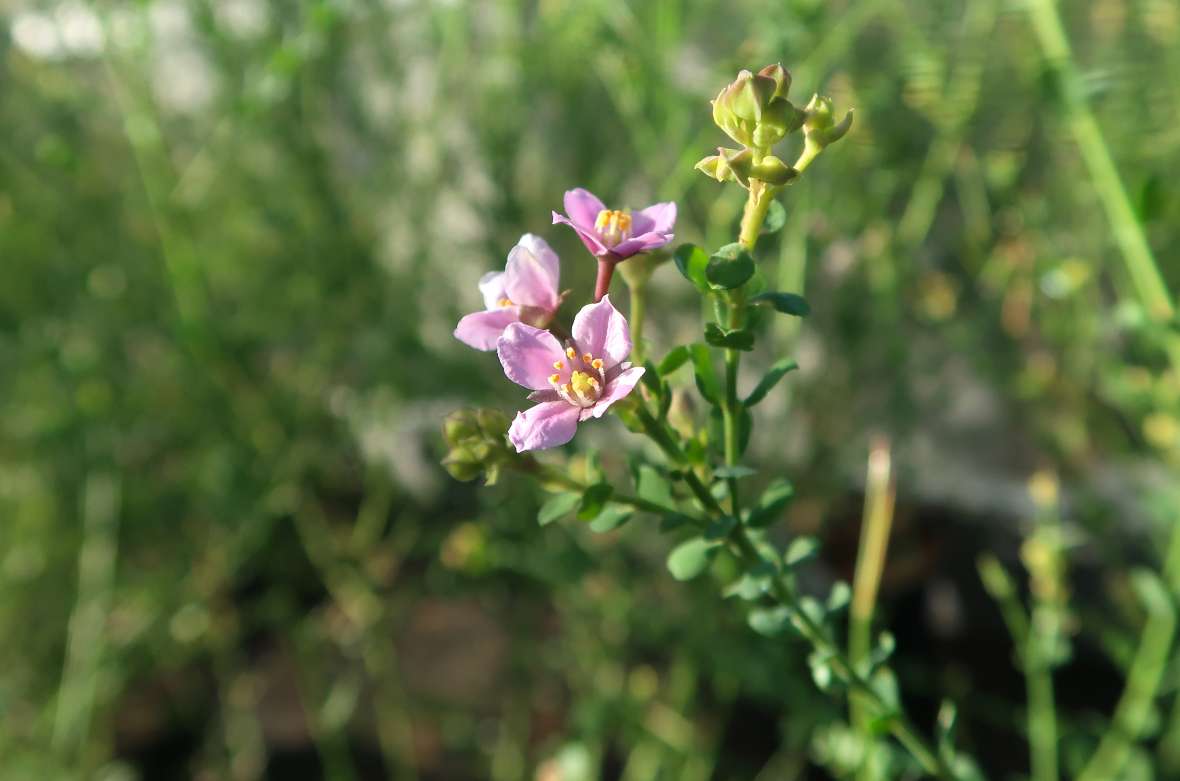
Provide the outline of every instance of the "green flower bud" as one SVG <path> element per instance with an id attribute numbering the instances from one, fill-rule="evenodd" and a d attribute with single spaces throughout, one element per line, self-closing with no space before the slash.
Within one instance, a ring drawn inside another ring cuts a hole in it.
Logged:
<path id="1" fill-rule="evenodd" d="M 750 178 L 759 180 L 775 186 L 786 185 L 798 176 L 798 171 L 785 163 L 778 157 L 771 155 L 766 155 L 756 164 L 752 168 L 750 172 Z"/>
<path id="2" fill-rule="evenodd" d="M 713 117 L 716 124 L 733 139 L 744 146 L 768 149 L 802 124 L 802 116 L 786 98 L 791 82 L 789 73 L 778 64 L 764 67 L 757 75 L 743 69 L 733 82 L 724 88 L 713 102 Z"/>
<path id="3" fill-rule="evenodd" d="M 451 476 L 460 481 L 466 482 L 476 479 L 484 470 L 481 460 L 470 450 L 461 446 L 452 450 L 441 463 Z"/>
<path id="4" fill-rule="evenodd" d="M 797 130 L 803 125 L 806 116 L 804 112 L 796 107 L 786 99 L 776 98 L 767 105 L 762 114 L 761 120 L 756 125 L 752 135 L 755 146 L 761 148 L 769 148 L 780 141 L 788 134 Z"/>
<path id="5" fill-rule="evenodd" d="M 480 409 L 475 412 L 475 417 L 480 430 L 489 439 L 503 443 L 510 425 L 510 420 L 503 412 L 493 409 Z"/>
<path id="6" fill-rule="evenodd" d="M 444 419 L 444 436 L 447 442 L 453 446 L 458 445 L 466 440 L 479 436 L 479 426 L 474 414 L 471 410 L 456 410 Z"/>
<path id="7" fill-rule="evenodd" d="M 748 181 L 753 159 L 753 155 L 750 149 L 736 150 L 722 147 L 718 147 L 719 154 L 705 158 L 695 166 L 719 182 L 734 181 L 748 188 Z"/>
<path id="8" fill-rule="evenodd" d="M 766 66 L 759 71 L 757 75 L 772 79 L 775 83 L 775 90 L 772 97 L 786 99 L 791 85 L 791 74 L 778 63 Z"/>
<path id="9" fill-rule="evenodd" d="M 853 112 L 849 110 L 839 123 L 835 123 L 832 103 L 831 99 L 815 94 L 804 109 L 805 117 L 803 124 L 803 130 L 808 141 L 822 148 L 839 140 L 847 133 L 852 124 Z"/>

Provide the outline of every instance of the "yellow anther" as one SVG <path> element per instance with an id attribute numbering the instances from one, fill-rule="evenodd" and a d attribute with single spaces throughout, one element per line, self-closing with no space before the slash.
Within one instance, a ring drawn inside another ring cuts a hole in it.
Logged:
<path id="1" fill-rule="evenodd" d="M 589 375 L 583 372 L 572 372 L 570 379 L 570 384 L 573 388 L 573 392 L 580 397 L 587 398 L 593 398 L 597 396 L 598 388 L 598 382 Z"/>
<path id="2" fill-rule="evenodd" d="M 572 359 L 576 357 L 576 350 L 572 347 L 567 347 L 566 351 L 565 351 L 568 358 Z"/>
<path id="3" fill-rule="evenodd" d="M 514 305 L 512 301 L 505 297 L 500 299 L 498 303 L 500 307 L 510 307 Z"/>
<path id="4" fill-rule="evenodd" d="M 584 353 L 582 356 L 582 360 L 584 364 L 590 365 L 594 359 L 590 353 Z"/>
<path id="5" fill-rule="evenodd" d="M 609 247 L 613 247 L 621 241 L 629 237 L 632 225 L 632 217 L 628 212 L 617 210 L 611 210 L 603 209 L 596 215 L 595 227 L 601 238 Z"/>
<path id="6" fill-rule="evenodd" d="M 556 373 L 549 376 L 549 382 L 555 385 L 560 382 L 560 375 Z"/>
<path id="7" fill-rule="evenodd" d="M 596 370 L 601 370 L 603 367 L 603 361 L 600 359 L 594 359 L 591 363 L 592 368 Z"/>
<path id="8" fill-rule="evenodd" d="M 553 368 L 560 370 L 564 368 L 564 364 L 562 361 L 558 360 L 553 363 Z"/>

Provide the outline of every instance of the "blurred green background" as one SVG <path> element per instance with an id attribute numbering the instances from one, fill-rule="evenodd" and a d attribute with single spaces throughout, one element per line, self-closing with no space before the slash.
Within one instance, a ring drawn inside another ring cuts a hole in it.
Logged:
<path id="1" fill-rule="evenodd" d="M 811 575 L 817 588 L 851 572 L 869 438 L 889 436 L 898 472 L 898 510 L 880 617 L 899 639 L 895 666 L 916 721 L 930 729 L 941 695 L 961 705 L 960 743 L 997 779 L 1025 774 L 1024 689 L 999 612 L 980 586 L 974 560 L 989 551 L 1026 583 L 1020 548 L 1038 527 L 1028 479 L 1060 480 L 1059 522 L 1068 553 L 1070 659 L 1057 673 L 1063 769 L 1072 774 L 1094 747 L 1119 696 L 1144 617 L 1127 578 L 1133 566 L 1159 567 L 1167 531 L 1179 516 L 1180 380 L 1164 356 L 1175 329 L 1140 306 L 1108 209 L 1124 204 L 1124 231 L 1143 231 L 1172 290 L 1180 289 L 1180 6 L 1172 0 L 1072 0 L 1063 6 L 1080 88 L 1127 192 L 1125 199 L 1087 165 L 1060 72 L 1047 65 L 1021 2 L 902 0 L 539 0 L 535 2 L 172 0 L 106 2 L 11 0 L 0 11 L 0 733 L 0 779 L 770 779 L 842 777 L 845 706 L 814 691 L 800 640 L 758 637 L 719 592 L 724 570 L 692 584 L 673 583 L 662 563 L 670 542 L 644 521 L 601 536 L 573 522 L 537 528 L 535 487 L 512 477 L 489 489 L 453 482 L 439 466 L 441 417 L 462 405 L 515 409 L 523 400 L 489 355 L 473 353 L 450 336 L 458 316 L 479 306 L 475 284 L 526 230 L 544 235 L 561 254 L 571 312 L 590 293 L 595 265 L 569 230 L 548 225 L 565 189 L 583 185 L 619 205 L 678 201 L 677 239 L 714 247 L 732 239 L 743 196 L 691 170 L 724 136 L 711 124 L 708 101 L 739 69 L 780 61 L 793 72 L 797 103 L 819 89 L 857 112 L 853 132 L 785 193 L 787 228 L 758 247 L 759 263 L 780 289 L 805 291 L 815 314 L 801 325 L 777 324 L 742 385 L 775 355 L 795 354 L 802 368 L 760 408 L 754 451 L 771 474 L 789 474 L 798 492 L 782 530 L 820 534 L 826 551 Z M 1180 778 L 1179 659 L 1168 665 L 1125 778 Z M 699 336 L 693 292 L 669 264 L 656 273 L 647 334 L 654 354 Z M 609 417 L 578 440 L 616 452 L 636 439 Z"/>

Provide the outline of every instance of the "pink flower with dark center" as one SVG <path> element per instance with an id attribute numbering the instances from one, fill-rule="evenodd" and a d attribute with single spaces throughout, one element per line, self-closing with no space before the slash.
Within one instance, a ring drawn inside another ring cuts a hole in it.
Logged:
<path id="1" fill-rule="evenodd" d="M 461 319 L 454 332 L 456 338 L 475 349 L 493 350 L 505 328 L 512 323 L 521 322 L 540 328 L 547 327 L 559 307 L 562 297 L 558 291 L 560 261 L 557 255 L 543 239 L 532 234 L 525 234 L 510 252 L 504 272 L 489 272 L 480 279 L 479 286 L 486 307 L 485 311 L 468 314 Z"/>
<path id="2" fill-rule="evenodd" d="M 639 253 L 662 247 L 673 239 L 672 231 L 677 215 L 675 202 L 658 203 L 636 212 L 607 209 L 600 199 L 585 189 L 578 188 L 566 192 L 564 198 L 565 215 L 553 212 L 553 224 L 563 223 L 573 227 L 589 251 L 597 257 L 612 255 L 617 262 Z"/>
<path id="3" fill-rule="evenodd" d="M 579 422 L 601 417 L 612 404 L 630 393 L 644 372 L 642 367 L 633 367 L 625 360 L 630 354 L 632 344 L 627 320 L 613 307 L 608 296 L 596 303 L 583 307 L 575 317 L 572 328 L 572 339 L 564 348 L 550 332 L 521 323 L 514 323 L 505 328 L 496 348 L 507 378 L 533 391 L 528 398 L 539 403 L 527 410 L 518 413 L 509 430 L 509 439 L 518 452 L 556 447 L 572 440 Z"/>

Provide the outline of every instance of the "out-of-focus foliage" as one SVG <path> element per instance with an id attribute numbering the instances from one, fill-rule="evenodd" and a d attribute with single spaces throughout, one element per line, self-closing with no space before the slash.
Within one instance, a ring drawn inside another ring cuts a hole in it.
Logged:
<path id="1" fill-rule="evenodd" d="M 1180 377 L 1165 370 L 1161 334 L 1136 303 L 1100 199 L 1065 119 L 1060 88 L 1018 7 L 995 0 L 875 0 L 702 3 L 697 0 L 492 2 L 185 0 L 92 3 L 20 0 L 0 11 L 0 644 L 0 778 L 217 778 L 772 779 L 836 774 L 858 750 L 837 706 L 815 693 L 801 642 L 752 634 L 706 583 L 676 584 L 664 569 L 662 540 L 640 519 L 602 536 L 571 520 L 537 528 L 538 497 L 509 477 L 485 491 L 454 483 L 438 465 L 442 417 L 464 403 L 513 409 L 519 398 L 494 363 L 450 338 L 457 316 L 479 305 L 475 284 L 525 231 L 543 233 L 563 256 L 563 285 L 586 294 L 595 266 L 572 235 L 547 226 L 564 190 L 581 184 L 622 203 L 679 202 L 678 238 L 714 247 L 730 238 L 742 201 L 692 169 L 722 138 L 711 123 L 708 102 L 737 69 L 782 60 L 799 91 L 821 89 L 857 111 L 854 131 L 789 194 L 785 229 L 758 247 L 762 268 L 780 290 L 806 290 L 815 314 L 803 325 L 765 322 L 782 354 L 792 347 L 802 367 L 757 408 L 760 454 L 798 486 L 789 527 L 828 539 L 814 588 L 846 570 L 867 435 L 887 431 L 899 449 L 899 518 L 881 612 L 900 640 L 895 663 L 928 728 L 941 690 L 960 701 L 959 739 L 995 775 L 1024 768 L 1023 693 L 1000 617 L 973 573 L 976 553 L 992 550 L 1013 568 L 1035 507 L 1023 485 L 1036 468 L 1059 471 L 1073 582 L 1072 656 L 1059 671 L 1063 768 L 1072 775 L 1094 746 L 1131 658 L 1142 617 L 1125 571 L 1129 562 L 1155 565 L 1178 498 L 1167 493 L 1180 460 Z M 1089 0 L 1062 4 L 1089 102 L 1170 288 L 1180 288 L 1180 7 L 1170 0 Z M 669 263 L 656 272 L 647 323 L 655 356 L 696 320 L 682 311 L 692 295 Z M 1159 699 L 1156 733 L 1128 766 L 1178 772 L 1172 695 Z M 602 445 L 628 435 L 615 419 L 585 431 Z"/>

